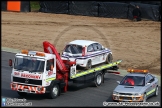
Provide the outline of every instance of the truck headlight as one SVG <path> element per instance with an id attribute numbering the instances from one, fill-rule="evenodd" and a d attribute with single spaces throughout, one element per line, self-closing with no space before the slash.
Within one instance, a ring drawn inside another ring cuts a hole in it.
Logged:
<path id="1" fill-rule="evenodd" d="M 113 95 L 119 95 L 119 93 L 115 91 L 113 91 Z"/>
<path id="2" fill-rule="evenodd" d="M 12 87 L 15 88 L 16 88 L 17 84 L 14 84 L 13 82 Z"/>

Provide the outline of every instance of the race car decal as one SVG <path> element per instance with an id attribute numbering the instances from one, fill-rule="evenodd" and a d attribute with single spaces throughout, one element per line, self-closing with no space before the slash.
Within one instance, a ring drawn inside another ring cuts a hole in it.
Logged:
<path id="1" fill-rule="evenodd" d="M 146 93 L 148 94 L 145 95 L 149 95 L 154 92 L 155 92 L 156 89 L 155 88 L 153 89 Z"/>
<path id="2" fill-rule="evenodd" d="M 57 79 L 54 77 L 50 77 L 52 78 L 48 78 L 47 77 L 46 82 L 51 81 Z"/>
<path id="3" fill-rule="evenodd" d="M 73 57 L 71 58 L 81 59 L 85 59 L 93 57 L 107 53 L 108 53 L 112 52 L 109 50 L 105 50 L 105 51 L 98 53 L 87 55 L 82 57 L 78 56 L 80 57 L 75 57 L 67 55 L 62 55 L 62 57 L 66 58 Z"/>

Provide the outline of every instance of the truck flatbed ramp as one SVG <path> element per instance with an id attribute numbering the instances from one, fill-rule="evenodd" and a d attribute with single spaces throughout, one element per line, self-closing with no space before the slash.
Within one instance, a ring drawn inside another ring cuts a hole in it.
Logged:
<path id="1" fill-rule="evenodd" d="M 98 71 L 99 71 L 110 68 L 114 66 L 117 66 L 120 62 L 121 64 L 122 60 L 118 60 L 115 62 L 113 62 L 109 64 L 105 64 L 91 69 L 83 71 L 77 72 L 76 73 L 74 68 L 74 70 L 71 74 L 70 79 L 72 79 L 85 75 Z"/>

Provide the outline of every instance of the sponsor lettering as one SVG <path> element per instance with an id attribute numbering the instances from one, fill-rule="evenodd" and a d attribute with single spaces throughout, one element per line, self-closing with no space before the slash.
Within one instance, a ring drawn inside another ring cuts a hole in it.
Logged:
<path id="1" fill-rule="evenodd" d="M 29 78 L 36 79 L 40 79 L 41 75 L 35 75 L 31 74 L 21 73 L 21 77 Z"/>
<path id="2" fill-rule="evenodd" d="M 14 72 L 15 77 L 16 76 L 19 76 L 21 74 L 18 72 Z"/>
<path id="3" fill-rule="evenodd" d="M 53 71 L 49 71 L 48 74 L 48 76 L 51 76 L 53 73 Z"/>

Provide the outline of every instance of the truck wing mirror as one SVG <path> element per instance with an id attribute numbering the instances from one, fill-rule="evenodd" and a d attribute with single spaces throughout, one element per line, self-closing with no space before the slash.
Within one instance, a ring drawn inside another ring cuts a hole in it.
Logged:
<path id="1" fill-rule="evenodd" d="M 9 59 L 9 66 L 12 67 L 12 59 Z"/>

